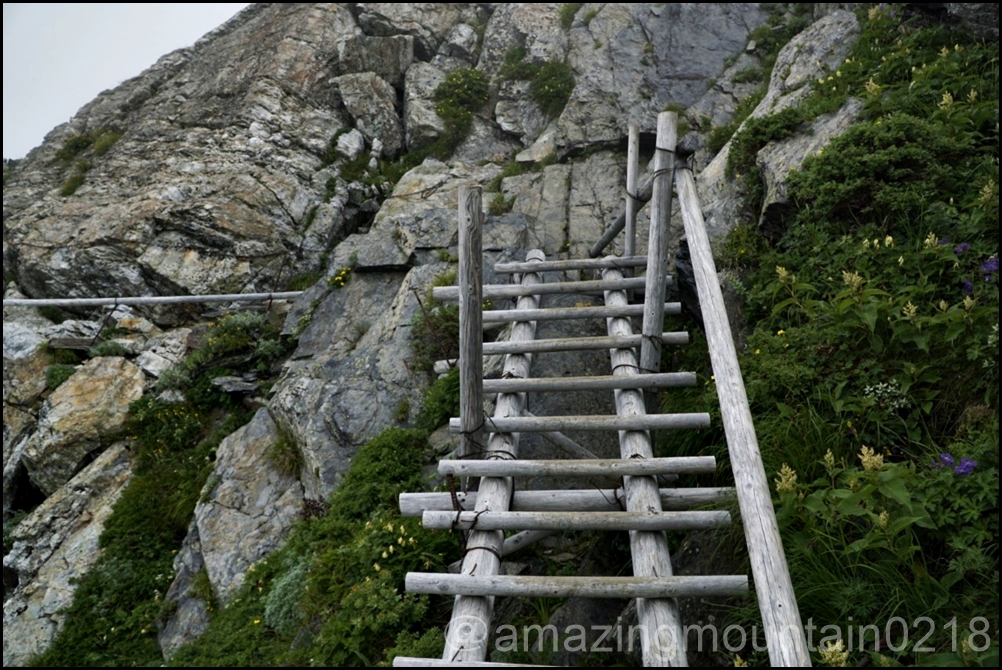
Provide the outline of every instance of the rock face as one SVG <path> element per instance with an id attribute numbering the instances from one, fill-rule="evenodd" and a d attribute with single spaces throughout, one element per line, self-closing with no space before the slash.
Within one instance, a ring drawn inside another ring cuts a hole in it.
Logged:
<path id="1" fill-rule="evenodd" d="M 33 656 L 45 650 L 57 633 L 63 620 L 61 610 L 71 604 L 76 587 L 74 580 L 83 576 L 99 557 L 98 540 L 114 503 L 130 479 L 132 460 L 127 448 L 119 443 L 106 451 L 22 521 L 13 532 L 14 547 L 4 559 L 5 582 L 8 571 L 17 575 L 18 586 L 4 605 L 4 667 L 22 666 Z"/>
<path id="2" fill-rule="evenodd" d="M 206 484 L 187 538 L 175 561 L 175 580 L 167 594 L 167 600 L 178 604 L 176 613 L 167 623 L 159 639 L 167 658 L 180 646 L 201 634 L 208 622 L 205 604 L 200 595 L 190 592 L 200 572 L 205 571 L 215 597 L 222 604 L 229 602 L 243 583 L 250 568 L 277 548 L 302 509 L 303 493 L 295 471 L 298 458 L 295 454 L 297 446 L 284 438 L 267 409 L 260 409 L 251 422 L 225 439 L 217 451 L 216 467 Z"/>
<path id="3" fill-rule="evenodd" d="M 836 10 L 813 24 L 783 47 L 777 58 L 767 93 L 749 117 L 754 118 L 770 115 L 797 104 L 809 93 L 811 83 L 820 76 L 834 70 L 846 58 L 860 31 L 857 19 L 851 12 Z M 757 224 L 761 214 L 744 211 L 744 192 L 740 176 L 730 177 L 725 172 L 730 149 L 729 142 L 698 175 L 697 188 L 709 237 L 721 237 L 738 224 Z M 826 137 L 812 144 L 817 148 L 825 145 L 840 131 L 847 127 L 844 122 L 826 125 L 830 131 Z M 766 174 L 785 174 L 780 165 L 773 170 L 764 158 Z"/>
<path id="4" fill-rule="evenodd" d="M 47 494 L 53 493 L 74 475 L 90 454 L 100 447 L 102 437 L 121 427 L 127 417 L 129 404 L 143 395 L 144 376 L 137 366 L 120 357 L 101 357 L 89 360 L 50 396 L 40 412 L 38 428 L 25 445 L 23 459 L 29 475 L 36 486 Z"/>

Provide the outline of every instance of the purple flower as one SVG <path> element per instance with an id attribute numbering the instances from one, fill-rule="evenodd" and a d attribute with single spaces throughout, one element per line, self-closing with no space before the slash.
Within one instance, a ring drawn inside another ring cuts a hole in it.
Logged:
<path id="1" fill-rule="evenodd" d="M 970 250 L 971 247 L 970 244 L 965 242 L 955 247 L 954 250 L 956 254 L 961 255 L 966 252 Z"/>
<path id="2" fill-rule="evenodd" d="M 939 467 L 946 466 L 951 466 L 955 464 L 955 459 L 948 453 L 941 453 L 939 459 Z"/>
<path id="3" fill-rule="evenodd" d="M 967 476 L 973 473 L 974 470 L 977 465 L 977 462 L 968 458 L 962 458 L 960 464 L 954 467 L 955 473 L 959 476 Z"/>
<path id="4" fill-rule="evenodd" d="M 964 282 L 963 288 L 963 292 L 967 295 L 972 295 L 974 291 L 973 284 L 968 280 Z"/>
<path id="5" fill-rule="evenodd" d="M 940 239 L 939 238 L 938 245 L 941 246 L 945 246 L 949 245 L 951 242 L 950 238 L 945 237 Z"/>
<path id="6" fill-rule="evenodd" d="M 981 267 L 981 269 L 984 274 L 985 281 L 990 281 L 994 279 L 995 273 L 998 273 L 999 265 L 998 256 L 996 256 L 988 259 Z"/>

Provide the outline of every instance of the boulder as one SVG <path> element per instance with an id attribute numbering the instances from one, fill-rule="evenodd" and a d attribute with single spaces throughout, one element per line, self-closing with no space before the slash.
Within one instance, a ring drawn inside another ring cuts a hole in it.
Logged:
<path id="1" fill-rule="evenodd" d="M 31 513 L 13 530 L 13 550 L 3 559 L 4 571 L 17 574 L 17 588 L 4 603 L 4 667 L 25 666 L 29 659 L 45 650 L 60 630 L 64 616 L 63 610 L 72 603 L 78 580 L 86 574 L 100 556 L 99 538 L 117 500 L 131 478 L 132 457 L 125 445 L 120 443 L 107 450 Z"/>
<path id="2" fill-rule="evenodd" d="M 356 127 L 370 141 L 378 139 L 383 143 L 385 156 L 394 156 L 403 146 L 404 139 L 402 124 L 396 110 L 396 95 L 392 87 L 377 75 L 367 72 L 347 75 L 335 78 L 345 106 L 354 121 Z"/>
<path id="3" fill-rule="evenodd" d="M 404 124 L 407 147 L 411 149 L 426 145 L 439 137 L 445 130 L 444 122 L 435 111 L 434 93 L 439 84 L 445 79 L 446 72 L 429 63 L 418 62 L 413 64 L 407 71 L 404 89 Z"/>
<path id="4" fill-rule="evenodd" d="M 402 35 L 411 35 L 414 39 L 414 51 L 417 58 L 426 61 L 433 57 L 457 23 L 464 22 L 470 23 L 478 21 L 485 14 L 478 6 L 465 3 L 357 3 L 355 6 L 359 24 L 366 34 L 379 36 Z"/>
<path id="5" fill-rule="evenodd" d="M 229 602 L 243 583 L 248 570 L 279 547 L 302 508 L 303 491 L 294 468 L 298 462 L 297 446 L 281 433 L 267 409 L 260 409 L 249 424 L 224 439 L 217 451 L 215 469 L 206 483 L 194 514 L 194 524 L 198 532 L 187 544 L 187 551 L 193 551 L 196 542 L 215 596 L 223 605 Z"/>
<path id="6" fill-rule="evenodd" d="M 404 77 L 414 58 L 414 37 L 402 35 L 387 37 L 372 37 L 365 35 L 355 35 L 339 44 L 340 66 L 343 73 L 373 73 L 396 88 L 403 88 Z"/>
<path id="7" fill-rule="evenodd" d="M 89 360 L 50 395 L 40 411 L 37 430 L 28 439 L 24 449 L 23 462 L 34 485 L 47 494 L 53 494 L 78 471 L 92 453 L 102 448 L 102 439 L 124 425 L 130 403 L 140 398 L 143 393 L 144 377 L 139 367 L 119 357 L 101 357 Z"/>

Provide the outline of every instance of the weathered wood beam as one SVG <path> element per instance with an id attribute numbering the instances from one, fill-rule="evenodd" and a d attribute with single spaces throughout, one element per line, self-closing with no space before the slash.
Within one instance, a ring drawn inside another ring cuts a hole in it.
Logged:
<path id="1" fill-rule="evenodd" d="M 687 414 L 612 416 L 595 416 L 591 415 L 579 416 L 517 417 L 494 418 L 488 421 L 488 428 L 501 433 L 522 432 L 536 432 L 580 430 L 584 431 L 601 430 L 630 431 L 697 429 L 708 428 L 710 424 L 709 413 L 691 413 Z M 460 426 L 458 419 L 450 419 L 450 428 L 452 432 L 460 432 Z"/>
<path id="2" fill-rule="evenodd" d="M 625 599 L 632 598 L 725 597 L 744 595 L 748 587 L 748 576 L 624 577 L 594 577 L 501 576 L 475 577 L 463 575 L 424 573 L 407 573 L 405 580 L 407 592 L 443 595 L 469 595 L 515 597 L 569 597 Z"/>
<path id="3" fill-rule="evenodd" d="M 440 475 L 508 477 L 545 476 L 562 477 L 584 477 L 607 476 L 611 477 L 634 476 L 654 476 L 664 474 L 702 474 L 716 472 L 716 462 L 713 456 L 692 457 L 615 459 L 578 460 L 574 459 L 556 460 L 512 460 L 503 458 L 495 460 L 444 460 L 439 462 L 438 470 Z"/>

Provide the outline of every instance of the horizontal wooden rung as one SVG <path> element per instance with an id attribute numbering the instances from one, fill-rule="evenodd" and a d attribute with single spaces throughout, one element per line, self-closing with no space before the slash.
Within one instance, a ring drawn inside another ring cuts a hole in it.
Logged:
<path id="1" fill-rule="evenodd" d="M 633 256 L 631 257 L 592 259 L 581 259 L 559 260 L 536 262 L 511 262 L 495 264 L 494 269 L 497 274 L 527 273 L 536 272 L 581 270 L 594 269 L 647 267 L 647 256 Z"/>
<path id="2" fill-rule="evenodd" d="M 448 668 L 446 667 L 465 668 L 514 667 L 533 668 L 566 667 L 562 666 L 531 665 L 495 662 L 476 662 L 470 661 L 454 662 L 437 659 L 432 659 L 409 657 L 396 657 L 393 661 L 393 667 L 437 667 Z"/>
<path id="3" fill-rule="evenodd" d="M 513 511 L 612 511 L 625 509 L 625 493 L 622 488 L 612 489 L 600 489 L 516 491 L 511 502 Z M 735 491 L 729 486 L 685 489 L 660 489 L 661 506 L 664 511 L 686 510 L 734 499 Z M 452 493 L 402 493 L 399 499 L 399 508 L 404 517 L 419 517 L 425 511 L 455 511 Z M 477 492 L 457 492 L 455 500 L 463 511 L 476 508 Z"/>
<path id="4" fill-rule="evenodd" d="M 644 312 L 644 304 L 619 306 L 597 306 L 554 308 L 547 308 L 528 310 L 488 310 L 483 312 L 483 320 L 484 324 L 493 323 L 504 323 L 520 321 L 536 321 L 599 318 L 625 318 L 642 316 Z M 681 315 L 681 304 L 677 302 L 669 302 L 664 304 L 664 315 Z"/>
<path id="5" fill-rule="evenodd" d="M 444 460 L 439 462 L 438 470 L 440 475 L 451 475 L 467 477 L 504 477 L 561 476 L 574 477 L 609 476 L 613 477 L 630 476 L 653 476 L 667 474 L 689 474 L 712 473 L 716 470 L 715 456 L 694 456 L 644 459 L 576 459 L 552 460 L 495 459 L 489 460 Z"/>
<path id="6" fill-rule="evenodd" d="M 497 379 L 484 380 L 482 390 L 486 393 L 552 392 L 561 391 L 663 388 L 676 387 L 691 387 L 696 385 L 696 375 L 692 373 L 659 373 L 642 375 L 622 376 L 562 377 L 549 378 Z"/>
<path id="7" fill-rule="evenodd" d="M 483 355 L 493 355 L 595 350 L 633 348 L 638 347 L 643 339 L 642 334 L 623 336 L 605 336 L 516 341 L 506 341 L 483 343 Z M 663 344 L 679 346 L 690 343 L 688 332 L 661 333 L 661 340 Z"/>
<path id="8" fill-rule="evenodd" d="M 629 417 L 607 416 L 560 416 L 489 418 L 485 426 L 488 431 L 498 433 L 566 431 L 576 430 L 587 431 L 603 430 L 618 431 L 670 430 L 683 429 L 701 429 L 710 427 L 710 416 L 706 413 L 642 415 Z M 459 418 L 451 418 L 450 429 L 453 433 L 461 432 Z"/>
<path id="9" fill-rule="evenodd" d="M 477 576 L 425 573 L 407 573 L 405 580 L 406 591 L 413 593 L 447 595 L 517 597 L 572 597 L 625 599 L 638 598 L 720 597 L 743 595 L 749 590 L 747 576 L 628 577 Z"/>
<path id="10" fill-rule="evenodd" d="M 545 283 L 526 285 L 491 284 L 482 286 L 482 299 L 491 299 L 514 298 L 533 295 L 586 294 L 606 291 L 643 289 L 646 284 L 646 278 L 635 278 Z M 459 288 L 455 286 L 433 287 L 433 298 L 442 301 L 457 301 L 459 296 Z M 671 277 L 666 277 L 666 285 L 671 286 Z"/>
<path id="11" fill-rule="evenodd" d="M 432 530 L 459 530 L 506 531 L 529 530 L 590 531 L 666 531 L 710 529 L 730 524 L 730 514 L 725 511 L 681 511 L 654 513 L 642 512 L 478 512 L 427 511 L 421 516 L 424 528 Z"/>

